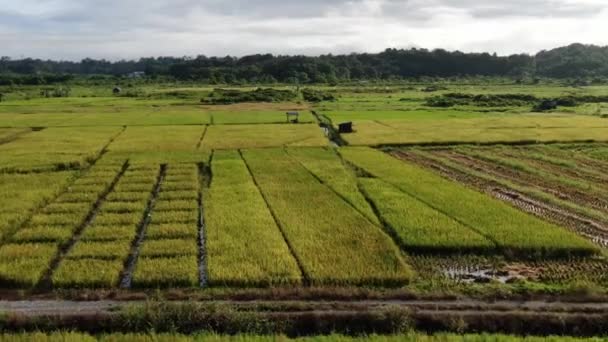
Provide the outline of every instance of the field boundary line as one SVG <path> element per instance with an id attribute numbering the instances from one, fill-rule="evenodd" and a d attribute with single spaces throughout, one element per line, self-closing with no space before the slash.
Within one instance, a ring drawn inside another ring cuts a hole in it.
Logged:
<path id="1" fill-rule="evenodd" d="M 207 264 L 206 241 L 204 211 L 203 192 L 206 182 L 204 168 L 205 167 L 203 163 L 198 163 L 198 176 L 199 186 L 197 203 L 198 201 L 198 239 L 197 239 L 199 249 L 198 262 L 200 287 L 205 287 L 207 283 Z"/>
<path id="2" fill-rule="evenodd" d="M 81 236 L 84 231 L 93 221 L 96 217 L 101 206 L 109 193 L 111 193 L 130 165 L 127 159 L 123 164 L 120 170 L 116 175 L 112 182 L 97 199 L 89 211 L 89 212 L 83 222 L 77 227 L 69 241 L 59 247 L 58 252 L 52 260 L 47 271 L 40 281 L 38 287 L 45 287 L 52 288 L 52 276 L 63 258 L 68 254 L 75 244 L 79 241 Z"/>
<path id="3" fill-rule="evenodd" d="M 302 167 L 321 184 L 326 187 L 339 197 L 345 202 L 353 209 L 363 216 L 367 221 L 376 226 L 378 226 L 378 224 L 374 222 L 369 218 L 358 208 L 349 200 L 344 196 L 336 191 L 335 189 L 325 182 L 317 175 L 312 171 L 305 166 L 302 162 L 292 155 L 289 152 L 287 148 L 285 148 L 285 151 L 288 156 L 296 162 Z M 361 191 L 357 184 L 357 189 L 360 193 Z M 375 212 L 374 215 L 378 216 Z M 356 182 L 356 176 L 355 179 Z"/>
<path id="4" fill-rule="evenodd" d="M 238 150 L 240 156 L 246 167 L 250 176 L 260 195 L 264 201 L 279 230 L 280 233 L 290 252 L 297 264 L 301 274 L 302 278 L 303 285 L 308 286 L 312 283 L 310 276 L 306 272 L 302 262 L 295 252 L 294 248 L 288 239 L 283 227 L 269 203 L 266 197 L 262 191 L 249 165 L 243 155 L 242 150 Z"/>
<path id="5" fill-rule="evenodd" d="M 0 140 L 0 145 L 10 143 L 20 138 L 21 136 L 29 134 L 36 131 L 29 127 L 28 126 L 26 130 L 25 127 L 22 130 L 1 139 Z M 19 129 L 21 128 L 17 128 L 15 129 Z M 44 129 L 43 127 L 41 130 Z"/>
<path id="6" fill-rule="evenodd" d="M 151 212 L 153 211 L 155 203 L 161 188 L 162 183 L 165 177 L 167 168 L 167 164 L 161 164 L 155 185 L 150 195 L 140 223 L 138 226 L 136 238 L 132 241 L 131 249 L 123 270 L 121 273 L 119 285 L 120 288 L 131 288 L 133 273 L 138 260 L 141 245 L 145 238 L 146 229 L 150 222 L 151 218 Z"/>
<path id="7" fill-rule="evenodd" d="M 204 129 L 198 142 L 196 146 L 196 150 L 199 150 L 202 145 L 207 132 L 210 126 L 206 125 L 205 124 Z"/>

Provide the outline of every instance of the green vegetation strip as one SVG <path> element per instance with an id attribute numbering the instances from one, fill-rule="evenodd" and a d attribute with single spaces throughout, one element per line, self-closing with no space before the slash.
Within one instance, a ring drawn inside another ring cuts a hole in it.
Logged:
<path id="1" fill-rule="evenodd" d="M 349 161 L 375 176 L 395 186 L 401 190 L 449 216 L 475 229 L 492 241 L 507 255 L 530 258 L 534 256 L 563 257 L 574 255 L 590 255 L 598 253 L 598 249 L 588 242 L 574 233 L 524 213 L 506 204 L 480 193 L 445 179 L 440 176 L 408 163 L 400 161 L 382 152 L 368 148 L 343 148 L 340 153 Z"/>
<path id="2" fill-rule="evenodd" d="M 398 249 L 389 236 L 327 187 L 321 183 L 296 161 L 291 158 L 281 149 L 245 150 L 243 156 L 254 177 L 302 267 L 305 274 L 313 284 L 397 285 L 405 284 L 412 277 L 412 271 L 402 258 Z"/>
<path id="3" fill-rule="evenodd" d="M 357 179 L 353 172 L 347 169 L 337 153 L 331 150 L 324 148 L 291 148 L 287 149 L 288 154 L 292 156 L 299 161 L 302 165 L 359 211 L 374 223 L 379 225 L 380 222 L 367 202 L 365 198 L 360 192 L 357 185 Z"/>
<path id="4" fill-rule="evenodd" d="M 206 249 L 208 260 L 208 280 L 210 285 L 249 286 L 265 286 L 281 284 L 300 284 L 302 275 L 297 263 L 282 235 L 268 207 L 250 175 L 248 170 L 238 151 L 215 151 L 211 165 L 212 180 L 209 188 L 204 194 L 206 233 Z"/>
<path id="5" fill-rule="evenodd" d="M 485 253 L 495 250 L 495 244 L 477 232 L 446 215 L 430 207 L 424 203 L 381 180 L 372 178 L 360 178 L 361 187 L 374 204 L 383 220 L 395 233 L 404 249 L 409 252 L 422 253 L 457 253 L 470 252 Z"/>

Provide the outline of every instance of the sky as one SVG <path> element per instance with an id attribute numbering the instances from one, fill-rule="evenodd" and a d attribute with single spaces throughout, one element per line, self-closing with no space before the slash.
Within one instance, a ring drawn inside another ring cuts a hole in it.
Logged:
<path id="1" fill-rule="evenodd" d="M 516 53 L 532 53 L 576 42 L 608 46 L 608 0 L 20 0 L 0 0 L 0 55 L 15 58 L 29 57 L 46 59 L 79 60 L 87 57 L 113 60 L 155 56 L 240 56 L 259 53 L 317 55 L 330 53 L 379 52 L 387 48 L 440 48 L 470 52 L 495 52 L 501 55 Z"/>

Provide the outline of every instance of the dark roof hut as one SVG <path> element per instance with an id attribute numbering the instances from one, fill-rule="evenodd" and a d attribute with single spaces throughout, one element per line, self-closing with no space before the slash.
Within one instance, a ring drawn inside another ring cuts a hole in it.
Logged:
<path id="1" fill-rule="evenodd" d="M 286 114 L 287 122 L 296 123 L 298 123 L 299 119 L 299 112 L 295 111 L 287 111 Z"/>

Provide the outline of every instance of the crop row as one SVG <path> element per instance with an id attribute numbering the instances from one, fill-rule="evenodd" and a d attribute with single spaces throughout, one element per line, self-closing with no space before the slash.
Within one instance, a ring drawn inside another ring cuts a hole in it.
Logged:
<path id="1" fill-rule="evenodd" d="M 410 268 L 404 261 L 399 250 L 390 238 L 377 226 L 373 224 L 333 191 L 321 183 L 296 161 L 288 156 L 283 149 L 245 150 L 243 156 L 280 226 L 286 238 L 302 268 L 305 277 L 313 284 L 361 284 L 394 285 L 406 283 L 411 277 Z"/>
<path id="2" fill-rule="evenodd" d="M 443 253 L 488 252 L 495 249 L 495 244 L 477 232 L 445 214 L 435 209 L 379 179 L 373 178 L 360 178 L 362 189 L 373 202 L 384 222 L 393 230 L 397 240 L 404 249 L 409 252 L 426 253 Z"/>
<path id="3" fill-rule="evenodd" d="M 36 213 L 9 238 L 9 242 L 0 247 L 0 280 L 3 284 L 11 286 L 33 286 L 37 284 L 48 270 L 52 262 L 58 255 L 61 249 L 68 244 L 74 234 L 85 222 L 89 216 L 95 204 L 108 190 L 122 168 L 121 164 L 112 163 L 97 165 L 90 169 L 86 174 L 75 181 L 69 188 L 52 202 Z"/>
<path id="4" fill-rule="evenodd" d="M 588 242 L 574 233 L 520 211 L 487 195 L 477 192 L 445 179 L 440 176 L 408 163 L 400 161 L 372 148 L 343 148 L 340 153 L 349 161 L 376 177 L 393 185 L 402 191 L 467 226 L 472 228 L 491 241 L 495 243 L 502 253 L 522 257 L 541 255 L 548 257 L 560 257 L 572 255 L 589 255 L 597 253 L 598 249 Z"/>
<path id="5" fill-rule="evenodd" d="M 336 152 L 325 148 L 310 148 L 302 147 L 300 148 L 291 148 L 287 149 L 288 154 L 292 156 L 325 184 L 342 197 L 371 221 L 376 224 L 381 224 L 364 197 L 358 189 L 357 179 L 354 173 L 346 167 Z"/>
<path id="6" fill-rule="evenodd" d="M 116 136 L 122 131 L 122 127 L 81 127 L 77 128 L 49 128 L 39 131 L 32 132 L 6 144 L 0 144 L 0 171 L 48 171 L 80 168 L 88 165 L 90 161 L 96 158 L 104 147 Z"/>
<path id="7" fill-rule="evenodd" d="M 68 184 L 73 177 L 74 172 L 51 172 L 53 173 L 4 174 L 0 174 L 0 218 L 0 241 L 9 235 L 22 223 L 31 216 L 35 210 L 58 195 Z"/>
<path id="8" fill-rule="evenodd" d="M 206 228 L 206 246 L 208 279 L 209 285 L 250 286 L 261 286 L 275 284 L 301 283 L 301 272 L 272 215 L 240 155 L 237 151 L 216 151 L 213 155 L 211 166 L 212 180 L 210 186 L 205 192 L 203 198 Z"/>
<path id="9" fill-rule="evenodd" d="M 112 287 L 118 285 L 125 264 L 130 254 L 131 246 L 145 210 L 149 196 L 156 182 L 158 171 L 158 166 L 129 166 L 129 167 L 102 204 L 92 221 L 83 231 L 79 239 L 62 259 L 52 278 L 53 285 L 58 288 L 69 287 Z"/>
<path id="10" fill-rule="evenodd" d="M 198 227 L 199 207 L 198 203 L 199 191 L 198 169 L 195 164 L 177 164 L 169 164 L 160 186 L 160 191 L 153 205 L 149 224 L 144 227 L 144 239 L 139 251 L 134 270 L 132 286 L 137 287 L 194 287 L 199 285 L 199 244 L 198 240 L 199 232 Z"/>

